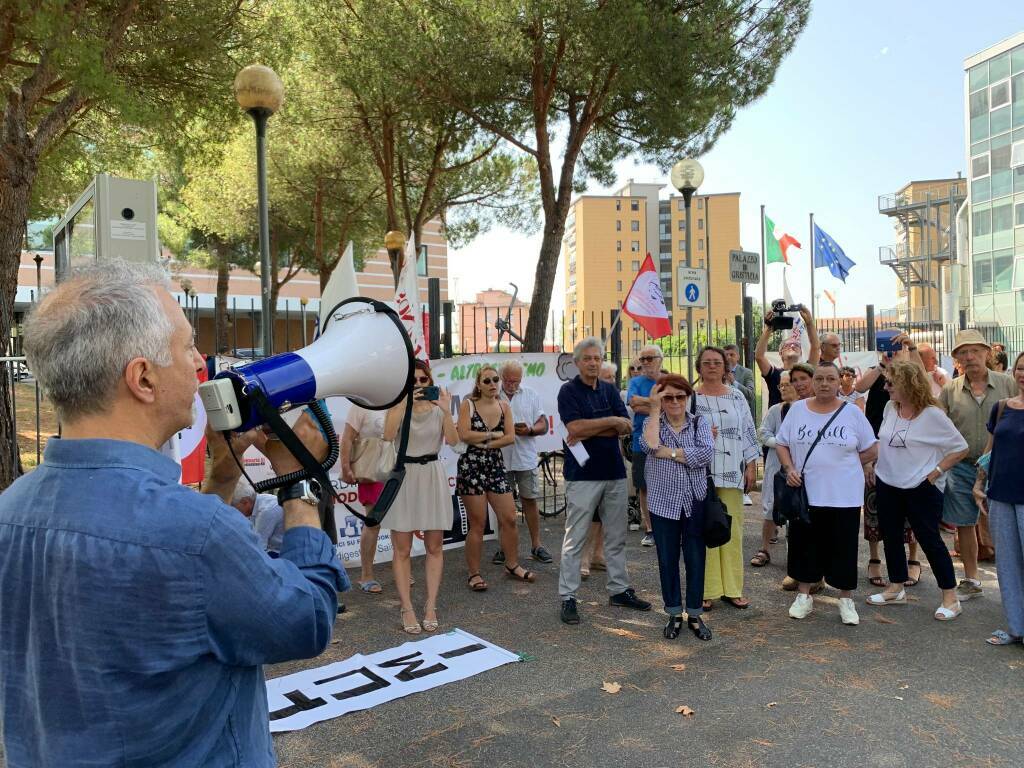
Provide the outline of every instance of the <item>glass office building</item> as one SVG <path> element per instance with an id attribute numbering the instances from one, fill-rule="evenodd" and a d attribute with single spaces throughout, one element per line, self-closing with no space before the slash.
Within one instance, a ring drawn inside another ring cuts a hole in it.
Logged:
<path id="1" fill-rule="evenodd" d="M 965 132 L 967 148 L 971 306 L 972 320 L 978 324 L 1024 325 L 1024 31 L 965 60 Z"/>

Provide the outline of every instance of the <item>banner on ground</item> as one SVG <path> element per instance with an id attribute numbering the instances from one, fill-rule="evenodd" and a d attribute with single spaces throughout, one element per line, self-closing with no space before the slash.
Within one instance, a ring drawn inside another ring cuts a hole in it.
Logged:
<path id="1" fill-rule="evenodd" d="M 272 733 L 300 730 L 314 723 L 337 717 L 473 676 L 519 660 L 519 656 L 462 630 L 456 630 L 415 642 L 407 642 L 395 648 L 368 655 L 357 654 L 343 661 L 269 680 L 266 684 Z"/>
<path id="2" fill-rule="evenodd" d="M 457 421 L 460 403 L 472 393 L 477 371 L 486 363 L 500 368 L 501 364 L 510 359 L 519 360 L 524 370 L 522 385 L 538 391 L 549 425 L 548 433 L 534 439 L 538 451 L 560 450 L 562 446 L 558 433 L 557 397 L 561 384 L 578 374 L 571 354 L 567 353 L 502 353 L 487 355 L 473 355 L 430 361 L 435 384 L 448 390 L 452 396 L 452 418 Z M 364 512 L 357 495 L 357 486 L 345 483 L 340 476 L 340 467 L 337 463 L 329 473 L 341 501 L 335 506 L 335 516 L 338 527 L 338 557 L 347 568 L 358 567 L 360 563 L 359 545 L 363 524 L 350 510 Z M 458 454 L 445 445 L 439 455 L 445 468 L 452 501 L 452 526 L 444 535 L 444 549 L 462 547 L 468 532 L 468 515 L 455 491 Z M 245 469 L 255 481 L 271 477 L 272 471 L 265 457 L 253 448 L 244 455 Z M 337 434 L 342 435 L 350 403 L 346 398 L 328 398 L 327 403 Z M 378 540 L 375 562 L 389 562 L 393 557 L 386 516 Z M 417 534 L 413 540 L 412 554 L 416 556 L 424 554 L 423 542 Z M 486 538 L 495 538 L 496 523 L 490 510 Z"/>

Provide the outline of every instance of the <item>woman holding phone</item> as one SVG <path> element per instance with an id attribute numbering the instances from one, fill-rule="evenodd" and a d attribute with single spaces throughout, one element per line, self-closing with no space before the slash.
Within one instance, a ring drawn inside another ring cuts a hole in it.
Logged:
<path id="1" fill-rule="evenodd" d="M 437 455 L 443 444 L 455 445 L 460 439 L 451 415 L 451 398 L 447 391 L 434 387 L 430 368 L 424 361 L 416 360 L 414 374 L 414 394 L 406 461 L 406 475 L 398 494 L 386 516 L 386 527 L 390 529 L 393 552 L 392 568 L 401 603 L 401 615 L 404 631 L 410 634 L 437 631 L 439 624 L 435 609 L 443 571 L 443 534 L 452 527 L 453 513 L 446 473 Z M 422 530 L 426 553 L 425 564 L 427 597 L 423 607 L 422 625 L 417 620 L 411 597 L 411 553 L 413 534 Z M 405 414 L 405 400 L 388 411 L 384 433 L 386 439 L 395 439 Z"/>
<path id="2" fill-rule="evenodd" d="M 458 435 L 469 446 L 458 462 L 456 489 L 468 513 L 469 529 L 465 544 L 466 561 L 469 572 L 468 583 L 473 592 L 487 590 L 487 584 L 480 574 L 480 561 L 488 504 L 493 508 L 498 519 L 499 537 L 505 560 L 504 566 L 509 577 L 532 583 L 536 576 L 519 564 L 516 510 L 500 449 L 515 441 L 514 421 L 509 404 L 499 399 L 500 375 L 493 366 L 485 365 L 478 370 L 472 394 L 459 406 Z"/>

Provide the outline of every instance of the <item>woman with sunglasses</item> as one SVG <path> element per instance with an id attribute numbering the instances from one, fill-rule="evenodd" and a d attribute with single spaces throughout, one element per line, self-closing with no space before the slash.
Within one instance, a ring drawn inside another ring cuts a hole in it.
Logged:
<path id="1" fill-rule="evenodd" d="M 423 608 L 422 630 L 433 632 L 439 628 L 436 605 L 443 569 L 443 534 L 452 527 L 453 513 L 446 472 L 438 458 L 442 444 L 455 445 L 460 439 L 451 415 L 451 398 L 446 390 L 440 390 L 436 399 L 425 399 L 424 387 L 433 386 L 433 378 L 427 362 L 416 360 L 414 374 L 414 394 L 406 462 L 406 475 L 399 492 L 386 516 L 385 525 L 389 528 L 393 550 L 392 565 L 396 589 L 400 597 L 403 628 L 408 634 L 419 634 L 421 630 L 411 598 L 411 550 L 414 533 L 422 531 L 425 550 L 425 576 L 427 596 Z M 385 435 L 396 435 L 405 413 L 405 400 L 388 411 Z"/>
<path id="2" fill-rule="evenodd" d="M 731 539 L 728 543 L 707 552 L 706 561 L 703 610 L 711 610 L 713 599 L 720 599 L 736 608 L 746 609 L 750 601 L 743 596 L 743 493 L 751 491 L 756 480 L 757 458 L 761 453 L 753 420 L 746 400 L 741 391 L 729 385 L 725 379 L 728 374 L 726 353 L 718 347 L 704 347 L 696 361 L 701 383 L 694 394 L 695 411 L 710 423 L 715 442 L 715 452 L 711 469 L 718 495 L 732 517 Z"/>
<path id="3" fill-rule="evenodd" d="M 688 628 L 701 640 L 708 641 L 713 636 L 702 620 L 706 553 L 703 537 L 703 514 L 702 503 L 707 491 L 706 473 L 714 455 L 714 439 L 710 425 L 702 416 L 688 412 L 687 405 L 694 390 L 683 376 L 668 374 L 660 377 L 649 395 L 650 410 L 641 434 L 641 448 L 646 454 L 645 472 L 652 529 L 658 556 L 660 580 L 665 610 L 670 618 L 662 633 L 668 639 L 675 639 L 681 630 L 684 605 L 681 591 L 679 561 L 682 550 L 686 576 L 686 594 L 685 607 Z"/>
<path id="4" fill-rule="evenodd" d="M 961 614 L 961 608 L 955 589 L 957 584 L 952 560 L 940 533 L 946 473 L 968 454 L 967 442 L 933 398 L 928 377 L 922 365 L 900 359 L 888 367 L 885 384 L 890 396 L 879 432 L 878 457 L 873 473 L 866 467 L 867 482 L 876 488 L 876 505 L 890 584 L 883 591 L 869 596 L 866 601 L 873 606 L 907 604 L 905 584 L 908 580 L 908 562 L 904 547 L 904 525 L 908 520 L 916 538 L 927 557 L 943 595 L 942 603 L 933 615 L 938 620 L 952 620 Z"/>
<path id="5" fill-rule="evenodd" d="M 469 587 L 474 591 L 485 591 L 488 585 L 480 573 L 480 561 L 488 504 L 495 511 L 501 548 L 505 556 L 505 568 L 509 577 L 532 583 L 536 576 L 519 564 L 518 552 L 519 546 L 515 505 L 503 462 L 501 448 L 515 442 L 514 421 L 508 403 L 499 399 L 500 376 L 494 367 L 485 365 L 478 370 L 472 394 L 460 406 L 458 425 L 459 437 L 469 446 L 458 462 L 456 489 L 468 513 L 469 529 L 465 543 Z"/>

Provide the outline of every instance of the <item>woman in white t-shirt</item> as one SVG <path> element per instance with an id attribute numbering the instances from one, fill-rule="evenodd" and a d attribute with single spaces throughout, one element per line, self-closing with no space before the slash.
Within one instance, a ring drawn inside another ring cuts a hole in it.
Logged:
<path id="1" fill-rule="evenodd" d="M 866 602 L 872 605 L 906 604 L 905 584 L 908 575 L 904 545 L 904 522 L 908 520 L 921 549 L 925 552 L 943 595 L 942 605 L 934 612 L 937 620 L 952 620 L 962 612 L 955 592 L 956 582 L 952 560 L 939 532 L 939 524 L 942 516 L 945 473 L 968 454 L 967 442 L 943 410 L 935 404 L 927 374 L 921 366 L 913 362 L 897 361 L 888 366 L 885 382 L 891 399 L 885 408 L 879 434 L 878 460 L 874 470 L 878 516 L 883 541 L 890 584 L 884 591 L 871 595 Z M 868 471 L 868 483 L 873 480 Z"/>
<path id="2" fill-rule="evenodd" d="M 863 465 L 873 462 L 877 454 L 876 441 L 872 428 L 862 412 L 839 399 L 839 371 L 833 363 L 819 363 L 814 372 L 814 397 L 793 404 L 776 437 L 776 447 L 782 467 L 786 469 L 790 487 L 805 485 L 809 504 L 810 522 L 790 521 L 788 574 L 798 582 L 798 594 L 789 610 L 789 616 L 804 619 L 813 609 L 811 586 L 823 578 L 840 592 L 839 609 L 843 624 L 855 625 L 860 622 L 851 595 L 857 583 L 858 538 L 864 481 Z"/>

